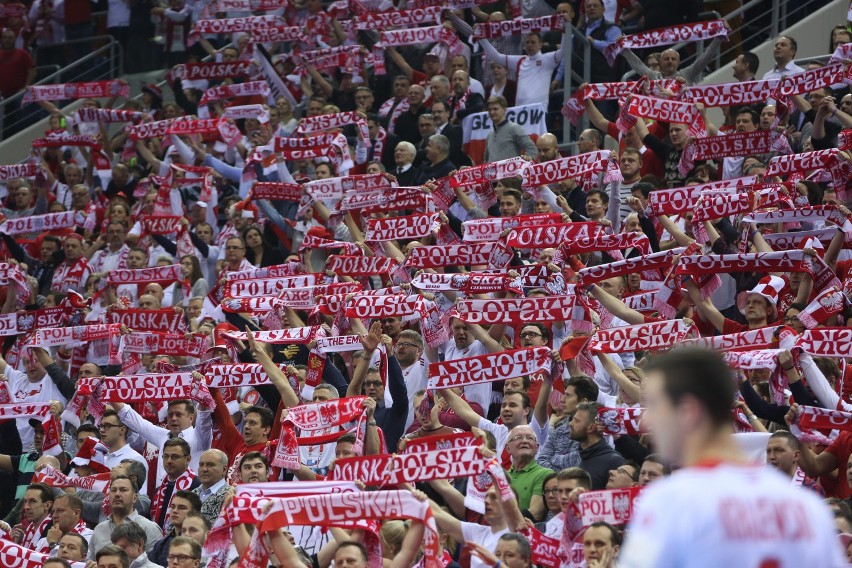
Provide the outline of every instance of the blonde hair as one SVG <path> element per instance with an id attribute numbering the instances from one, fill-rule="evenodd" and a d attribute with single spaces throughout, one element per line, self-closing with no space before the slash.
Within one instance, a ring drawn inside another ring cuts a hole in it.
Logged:
<path id="1" fill-rule="evenodd" d="M 392 558 L 396 556 L 401 549 L 403 541 L 407 531 L 405 523 L 400 520 L 391 520 L 383 523 L 380 533 L 381 538 L 387 546 L 383 547 L 383 555 L 387 558 Z"/>

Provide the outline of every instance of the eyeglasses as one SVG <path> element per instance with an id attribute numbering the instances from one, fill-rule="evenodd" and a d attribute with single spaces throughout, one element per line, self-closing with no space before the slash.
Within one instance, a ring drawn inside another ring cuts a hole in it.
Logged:
<path id="1" fill-rule="evenodd" d="M 167 556 L 167 561 L 170 563 L 182 563 L 189 560 L 199 560 L 199 558 L 183 554 L 171 554 Z"/>
<path id="2" fill-rule="evenodd" d="M 226 246 L 225 249 L 228 250 L 244 250 L 244 247 L 238 246 Z"/>
<path id="3" fill-rule="evenodd" d="M 523 339 L 530 339 L 536 337 L 543 337 L 543 334 L 537 332 L 527 331 L 529 332 L 524 332 L 520 334 L 520 338 Z"/>
<path id="4" fill-rule="evenodd" d="M 98 426 L 100 430 L 108 430 L 115 427 L 120 427 L 121 425 L 120 424 L 102 423 Z"/>
<path id="5" fill-rule="evenodd" d="M 421 346 L 410 342 L 399 341 L 396 343 L 396 347 L 404 347 L 421 348 Z"/>
<path id="6" fill-rule="evenodd" d="M 545 489 L 543 490 L 543 494 L 550 495 L 555 495 L 559 492 L 558 488 L 554 488 L 550 489 Z"/>
<path id="7" fill-rule="evenodd" d="M 382 382 L 380 381 L 366 381 L 363 383 L 365 387 L 378 387 L 382 386 Z"/>
<path id="8" fill-rule="evenodd" d="M 527 435 L 518 435 L 509 439 L 508 441 L 510 442 L 517 441 L 533 441 L 533 442 L 537 441 L 535 435 L 529 434 Z"/>

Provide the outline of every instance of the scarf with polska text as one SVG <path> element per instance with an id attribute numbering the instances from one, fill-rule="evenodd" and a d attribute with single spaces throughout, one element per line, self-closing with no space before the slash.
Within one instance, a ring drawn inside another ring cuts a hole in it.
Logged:
<path id="1" fill-rule="evenodd" d="M 829 431 L 833 430 L 852 431 L 852 412 L 800 405 L 797 419 L 799 428 L 813 430 L 820 430 Z"/>
<path id="2" fill-rule="evenodd" d="M 786 74 L 782 76 L 773 94 L 773 98 L 788 97 L 794 95 L 799 95 L 846 82 L 847 74 L 846 64 L 838 63 L 792 74 Z"/>
<path id="3" fill-rule="evenodd" d="M 346 305 L 345 313 L 346 317 L 354 317 L 362 319 L 368 319 L 394 317 L 409 318 L 417 312 L 417 305 L 420 300 L 421 296 L 416 294 L 408 295 L 403 294 L 395 295 L 366 295 L 356 294 Z"/>
<path id="4" fill-rule="evenodd" d="M 176 121 L 169 124 L 166 128 L 166 134 L 170 135 L 173 134 L 178 136 L 199 134 L 204 135 L 218 135 L 227 145 L 232 146 L 236 144 L 242 138 L 242 134 L 236 126 L 222 118 L 211 118 L 209 119 L 203 119 Z"/>
<path id="5" fill-rule="evenodd" d="M 188 373 L 177 373 L 126 375 L 115 377 L 97 377 L 80 379 L 78 383 L 78 389 L 81 393 L 92 396 L 103 402 L 118 402 L 130 400 L 144 400 L 150 402 L 157 402 L 182 399 L 190 399 L 198 402 L 209 409 L 215 408 L 215 404 L 204 379 L 200 379 Z"/>
<path id="6" fill-rule="evenodd" d="M 786 155 L 793 153 L 786 136 L 776 131 L 757 130 L 752 132 L 737 132 L 725 135 L 695 139 L 688 144 L 681 155 L 681 160 L 678 165 L 680 174 L 685 176 L 695 167 L 695 161 L 727 157 L 735 157 L 773 153 Z"/>
<path id="7" fill-rule="evenodd" d="M 577 286 L 582 288 L 614 277 L 642 272 L 642 279 L 648 281 L 657 281 L 664 278 L 660 271 L 666 271 L 671 267 L 674 256 L 683 254 L 687 250 L 685 246 L 678 248 L 642 256 L 634 257 L 606 264 L 583 268 L 577 274 Z"/>
<path id="8" fill-rule="evenodd" d="M 403 454 L 408 453 L 417 453 L 430 452 L 445 449 L 453 449 L 481 445 L 481 440 L 475 436 L 472 432 L 455 432 L 451 433 L 411 439 L 407 441 Z M 415 410 L 420 413 L 420 408 Z"/>
<path id="9" fill-rule="evenodd" d="M 455 316 L 470 324 L 511 324 L 515 325 L 539 321 L 570 321 L 576 319 L 580 319 L 581 313 L 577 311 L 578 306 L 574 296 L 567 295 L 557 296 L 529 297 L 494 299 L 462 299 L 457 302 Z"/>
<path id="10" fill-rule="evenodd" d="M 182 311 L 173 308 L 151 309 L 123 308 L 112 306 L 107 309 L 108 323 L 123 325 L 132 330 L 141 331 L 160 331 L 172 333 L 185 333 L 187 329 L 186 320 Z"/>
<path id="11" fill-rule="evenodd" d="M 655 215 L 681 215 L 694 210 L 699 198 L 704 192 L 724 190 L 729 192 L 744 191 L 759 182 L 756 176 L 749 176 L 684 187 L 656 190 L 650 193 L 648 210 Z"/>
<path id="12" fill-rule="evenodd" d="M 188 255 L 195 256 L 196 252 L 187 228 L 182 222 L 183 217 L 171 215 L 142 215 L 138 220 L 142 229 L 142 236 L 149 235 L 168 235 L 175 234 L 176 238 L 177 254 L 179 258 Z M 185 296 L 188 297 L 190 288 L 186 279 L 181 278 Z"/>
<path id="13" fill-rule="evenodd" d="M 681 86 L 675 79 L 663 79 L 650 81 L 643 77 L 637 81 L 616 82 L 587 84 L 582 88 L 577 90 L 564 104 L 562 108 L 562 115 L 575 126 L 585 111 L 584 100 L 619 100 L 637 92 L 657 96 L 661 96 L 666 91 L 678 93 Z"/>
<path id="14" fill-rule="evenodd" d="M 41 233 L 80 226 L 85 222 L 85 218 L 81 212 L 77 211 L 67 211 L 40 215 L 36 215 L 11 219 L 5 219 L 0 225 L 0 232 L 10 236 L 33 233 Z"/>
<path id="15" fill-rule="evenodd" d="M 581 514 L 583 525 L 587 526 L 597 522 L 606 522 L 615 526 L 627 524 L 631 520 L 635 505 L 640 493 L 645 487 L 631 487 L 619 489 L 608 489 L 584 492 L 579 496 L 578 503 Z"/>
<path id="16" fill-rule="evenodd" d="M 235 120 L 254 119 L 263 124 L 269 123 L 269 111 L 264 105 L 258 104 L 248 104 L 246 105 L 237 105 L 226 107 L 222 113 L 220 118 Z"/>
<path id="17" fill-rule="evenodd" d="M 772 97 L 779 82 L 779 79 L 764 79 L 760 80 L 719 84 L 687 86 L 680 94 L 679 100 L 689 103 L 700 103 L 707 107 L 740 106 L 763 103 Z"/>
<path id="18" fill-rule="evenodd" d="M 535 187 L 555 183 L 570 178 L 577 178 L 590 173 L 597 173 L 605 170 L 612 157 L 612 152 L 608 150 L 601 150 L 573 156 L 565 157 L 540 163 L 532 163 L 522 170 L 522 187 Z"/>
<path id="19" fill-rule="evenodd" d="M 107 339 L 109 343 L 109 359 L 111 363 L 118 361 L 121 354 L 121 330 L 119 324 L 95 324 L 69 327 L 41 328 L 35 330 L 25 345 L 45 348 L 65 346 L 70 347 L 87 346 L 90 342 Z"/>
<path id="20" fill-rule="evenodd" d="M 503 268 L 509 264 L 513 253 L 505 244 L 498 242 L 484 242 L 480 243 L 464 243 L 453 245 L 426 245 L 413 248 L 406 259 L 404 266 L 408 268 L 442 268 L 448 266 L 481 266 L 486 265 L 490 268 Z"/>
<path id="21" fill-rule="evenodd" d="M 130 87 L 126 82 L 118 80 L 109 80 L 107 81 L 85 82 L 45 85 L 36 85 L 27 87 L 22 102 L 22 106 L 32 102 L 87 98 L 102 98 L 119 97 L 130 98 Z"/>
<path id="22" fill-rule="evenodd" d="M 221 85 L 206 89 L 199 103 L 200 106 L 205 106 L 212 102 L 225 99 L 252 96 L 261 96 L 267 99 L 270 93 L 269 84 L 265 81 L 250 81 L 243 83 Z"/>
<path id="23" fill-rule="evenodd" d="M 680 343 L 690 335 L 695 334 L 696 330 L 694 326 L 686 324 L 683 319 L 676 319 L 598 330 L 584 348 L 592 353 L 622 353 L 634 351 L 653 351 L 670 348 Z"/>
<path id="24" fill-rule="evenodd" d="M 464 236 L 463 242 L 482 242 L 495 241 L 501 238 L 501 234 L 506 230 L 519 227 L 527 227 L 560 223 L 562 219 L 560 213 L 544 213 L 542 214 L 535 214 L 519 215 L 511 217 L 488 217 L 480 219 L 470 219 L 462 223 Z"/>
<path id="25" fill-rule="evenodd" d="M 785 326 L 768 326 L 761 328 L 736 333 L 709 337 L 702 337 L 684 340 L 683 344 L 703 347 L 717 352 L 740 351 L 747 351 L 753 349 L 776 349 L 780 347 L 786 349 L 793 347 L 793 343 L 797 337 L 793 329 Z"/>
<path id="26" fill-rule="evenodd" d="M 535 347 L 498 352 L 430 364 L 428 389 L 439 389 L 480 384 L 516 377 L 530 375 L 543 371 L 549 374 L 551 369 L 551 350 L 547 347 Z"/>
<path id="27" fill-rule="evenodd" d="M 201 334 L 172 333 L 152 331 L 132 331 L 122 337 L 124 352 L 141 354 L 150 353 L 157 353 L 162 355 L 179 356 L 186 356 L 199 358 L 205 353 L 210 341 L 209 337 Z"/>
<path id="28" fill-rule="evenodd" d="M 124 131 L 128 133 L 130 140 L 135 141 L 156 138 L 161 138 L 166 136 L 171 125 L 177 122 L 188 121 L 193 119 L 186 117 L 179 117 L 171 119 L 166 119 L 150 122 L 144 122 L 140 124 L 127 125 Z"/>
<path id="29" fill-rule="evenodd" d="M 481 457 L 478 446 L 469 445 L 456 448 L 448 448 L 422 452 L 406 452 L 402 454 L 384 454 L 354 457 L 335 460 L 335 464 L 328 476 L 328 480 L 359 481 L 368 486 L 394 486 L 404 483 L 415 483 L 441 479 L 456 479 L 479 474 L 485 470 L 489 459 Z"/>
<path id="30" fill-rule="evenodd" d="M 231 18 L 201 19 L 195 20 L 188 35 L 186 45 L 190 47 L 199 41 L 202 35 L 221 34 L 250 33 L 256 29 L 263 29 L 284 23 L 284 21 L 280 16 L 270 15 L 264 15 L 260 16 L 251 16 Z"/>
<path id="31" fill-rule="evenodd" d="M 497 179 L 503 179 L 509 177 L 514 177 L 520 175 L 529 163 L 525 160 L 519 157 L 515 157 L 479 165 L 471 166 L 455 170 L 450 176 L 450 187 L 459 187 L 487 182 L 490 183 Z"/>
<path id="32" fill-rule="evenodd" d="M 363 143 L 369 144 L 369 133 L 366 122 L 356 111 L 349 111 L 303 118 L 296 132 L 301 133 L 314 133 L 334 129 L 339 129 L 349 125 L 355 125 L 359 137 Z"/>
<path id="33" fill-rule="evenodd" d="M 254 62 L 250 61 L 235 61 L 233 62 L 204 62 L 179 64 L 172 67 L 167 76 L 170 81 L 177 79 L 185 81 L 209 80 L 207 81 L 233 78 L 239 78 L 247 75 L 251 75 L 255 66 Z"/>
<path id="34" fill-rule="evenodd" d="M 345 425 L 357 420 L 355 428 L 356 443 L 354 452 L 360 453 L 363 446 L 366 424 L 366 411 L 363 404 L 366 396 L 355 396 L 319 402 L 307 403 L 288 409 L 282 417 L 283 424 L 272 463 L 277 467 L 293 469 L 299 468 L 298 445 L 315 445 L 333 442 L 346 433 Z M 337 431 L 328 433 L 328 429 L 337 427 Z M 299 429 L 298 436 L 295 429 Z"/>
<path id="35" fill-rule="evenodd" d="M 41 420 L 44 431 L 44 440 L 42 448 L 36 448 L 45 455 L 58 456 L 62 451 L 60 440 L 61 426 L 57 417 L 52 413 L 50 402 L 40 403 L 14 403 L 0 404 L 0 421 L 5 421 L 13 419 L 32 418 Z"/>
<path id="36" fill-rule="evenodd" d="M 254 280 L 229 280 L 225 282 L 223 293 L 224 297 L 235 298 L 254 298 L 278 295 L 282 289 L 297 288 L 316 285 L 322 276 L 315 274 L 304 274 L 274 278 L 258 278 Z"/>
<path id="37" fill-rule="evenodd" d="M 40 170 L 39 164 L 32 162 L 24 162 L 26 163 L 7 165 L 0 165 L 0 181 L 4 181 L 12 179 L 25 178 L 31 178 L 36 176 Z"/>
<path id="38" fill-rule="evenodd" d="M 252 267 L 246 270 L 234 271 L 228 271 L 225 276 L 226 281 L 245 280 L 251 280 L 261 278 L 279 278 L 297 275 L 305 272 L 304 266 L 295 261 L 282 264 L 259 268 Z"/>
<path id="39" fill-rule="evenodd" d="M 703 194 L 701 205 L 696 211 L 692 223 L 697 223 L 734 216 L 744 213 L 781 204 L 790 205 L 788 195 L 783 185 L 779 184 L 774 184 L 758 191 L 749 191 L 736 194 L 722 193 Z M 702 231 L 704 238 L 699 240 L 696 234 L 696 240 L 707 241 L 706 232 Z M 692 232 L 696 232 L 694 227 Z"/>
<path id="40" fill-rule="evenodd" d="M 328 257 L 326 269 L 338 275 L 355 276 L 368 276 L 391 273 L 399 267 L 399 263 L 395 259 L 388 257 L 375 257 L 344 255 L 333 255 Z"/>
<path id="41" fill-rule="evenodd" d="M 274 330 L 260 331 L 254 333 L 255 340 L 258 342 L 274 344 L 305 344 L 309 343 L 315 339 L 321 328 L 320 326 L 303 327 Z M 229 331 L 222 334 L 229 339 L 236 340 L 247 341 L 247 336 L 245 332 L 235 331 Z"/>
<path id="42" fill-rule="evenodd" d="M 667 99 L 634 94 L 630 98 L 628 104 L 622 106 L 616 125 L 622 135 L 635 125 L 635 118 L 649 118 L 659 122 L 685 124 L 688 128 L 688 136 L 694 139 L 707 137 L 705 119 L 694 104 Z"/>
<path id="43" fill-rule="evenodd" d="M 669 45 L 682 42 L 691 42 L 727 36 L 728 31 L 724 20 L 720 19 L 688 24 L 683 24 L 649 30 L 621 37 L 606 48 L 604 54 L 611 67 L 614 63 L 616 58 L 624 49 L 643 49 Z"/>
<path id="44" fill-rule="evenodd" d="M 165 495 L 170 481 L 168 475 L 164 477 L 163 481 L 157 490 L 153 500 L 152 500 L 150 513 L 152 519 L 158 520 L 163 510 L 168 510 L 176 492 L 182 490 L 189 491 L 196 476 L 191 468 L 187 468 L 173 483 L 173 489 L 168 503 L 165 503 Z M 170 524 L 169 519 L 167 518 L 162 528 L 163 534 L 167 535 Z"/>
<path id="45" fill-rule="evenodd" d="M 590 239 L 602 235 L 605 227 L 599 223 L 591 221 L 592 222 L 580 222 L 560 223 L 544 225 L 515 227 L 510 230 L 505 240 L 507 246 L 515 248 L 537 248 L 556 247 L 567 241 Z"/>
<path id="46" fill-rule="evenodd" d="M 344 282 L 298 288 L 287 288 L 281 291 L 279 295 L 271 301 L 272 309 L 276 309 L 286 307 L 296 309 L 310 310 L 321 296 L 347 294 L 356 294 L 363 291 L 362 284 L 355 282 Z"/>
<path id="47" fill-rule="evenodd" d="M 421 272 L 412 280 L 411 285 L 420 290 L 429 291 L 458 290 L 468 295 L 510 291 L 519 295 L 523 296 L 523 282 L 521 277 L 513 278 L 507 274 L 492 274 L 477 272 L 462 274 Z"/>
<path id="48" fill-rule="evenodd" d="M 365 520 L 404 518 L 422 522 L 425 528 L 423 545 L 425 568 L 440 568 L 438 553 L 440 547 L 437 528 L 428 502 L 419 500 L 410 491 L 373 491 L 350 494 L 313 495 L 297 498 L 274 499 L 272 506 L 264 516 L 258 532 L 263 534 L 278 530 L 282 526 L 298 525 L 331 526 L 346 528 L 364 528 Z M 370 552 L 368 566 L 372 568 L 382 568 L 381 546 L 378 537 L 379 524 L 373 522 L 366 532 L 370 537 L 367 542 L 367 547 Z"/>
<path id="49" fill-rule="evenodd" d="M 542 17 L 509 20 L 481 23 L 477 23 L 474 27 L 472 39 L 476 40 L 483 39 L 489 39 L 521 34 L 525 35 L 531 32 L 558 31 L 564 31 L 564 27 L 565 19 L 560 15 L 556 14 Z"/>
<path id="50" fill-rule="evenodd" d="M 442 9 L 438 6 L 429 6 L 431 7 L 402 10 L 391 10 L 387 12 L 367 12 L 358 15 L 352 20 L 354 29 L 359 30 L 378 30 L 399 27 L 408 28 L 431 22 L 439 22 Z"/>
<path id="51" fill-rule="evenodd" d="M 233 364 L 216 364 L 210 366 L 206 375 L 208 380 L 208 384 L 209 388 L 219 388 L 221 389 L 248 386 L 254 386 L 266 384 L 271 384 L 271 380 L 265 372 L 262 365 L 257 363 L 235 363 Z M 287 369 L 289 365 L 283 364 L 278 366 L 290 379 L 290 375 Z"/>
<path id="52" fill-rule="evenodd" d="M 774 157 L 770 160 L 764 177 L 780 176 L 792 174 L 798 172 L 806 172 L 818 169 L 830 169 L 840 159 L 839 152 L 837 148 L 826 149 Z"/>
<path id="53" fill-rule="evenodd" d="M 844 327 L 819 327 L 812 329 L 807 329 L 796 339 L 795 348 L 815 357 L 846 358 L 852 356 L 852 328 Z"/>
<path id="54" fill-rule="evenodd" d="M 389 187 L 384 188 L 360 191 L 349 191 L 337 205 L 337 211 L 349 211 L 361 209 L 364 213 L 383 212 L 397 212 L 408 209 L 430 211 L 431 197 L 418 187 Z"/>
<path id="55" fill-rule="evenodd" d="M 564 264 L 569 257 L 573 255 L 590 252 L 606 251 L 612 254 L 631 247 L 640 251 L 642 255 L 650 254 L 650 244 L 647 236 L 643 234 L 629 233 L 620 233 L 616 234 L 602 234 L 589 238 L 584 238 L 562 243 L 554 256 L 553 262 L 558 265 Z"/>
<path id="56" fill-rule="evenodd" d="M 143 112 L 91 107 L 84 107 L 75 112 L 72 116 L 74 124 L 85 123 L 115 123 L 128 122 L 137 123 L 143 120 L 146 116 Z"/>
<path id="57" fill-rule="evenodd" d="M 401 216 L 369 219 L 367 235 L 364 240 L 376 242 L 419 239 L 433 234 L 437 229 L 438 213 L 425 213 Z"/>
<path id="58" fill-rule="evenodd" d="M 181 264 L 175 264 L 167 266 L 138 269 L 129 269 L 115 270 L 110 272 L 107 277 L 107 284 L 116 286 L 124 284 L 142 284 L 157 283 L 165 287 L 174 282 L 181 281 L 183 278 Z"/>

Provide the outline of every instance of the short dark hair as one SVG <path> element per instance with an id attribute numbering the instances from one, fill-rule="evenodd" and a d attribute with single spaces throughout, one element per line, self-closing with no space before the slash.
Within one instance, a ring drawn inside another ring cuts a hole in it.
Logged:
<path id="1" fill-rule="evenodd" d="M 201 546 L 198 542 L 193 539 L 189 537 L 183 536 L 178 536 L 171 540 L 169 545 L 169 549 L 174 548 L 172 547 L 183 545 L 187 545 L 191 548 L 192 552 L 192 557 L 197 560 L 201 558 L 202 551 Z"/>
<path id="2" fill-rule="evenodd" d="M 749 106 L 745 106 L 738 108 L 735 114 L 735 117 L 744 114 L 749 114 L 753 122 L 756 126 L 759 123 L 760 119 L 759 113 L 753 108 Z"/>
<path id="3" fill-rule="evenodd" d="M 659 454 L 654 453 L 648 455 L 643 462 L 649 462 L 656 463 L 662 466 L 663 468 L 664 475 L 671 475 L 671 466 L 663 460 Z"/>
<path id="4" fill-rule="evenodd" d="M 499 540 L 504 541 L 517 543 L 518 553 L 523 560 L 530 561 L 531 559 L 531 547 L 527 538 L 518 533 L 508 532 L 510 533 L 505 533 L 499 537 Z"/>
<path id="5" fill-rule="evenodd" d="M 246 461 L 258 459 L 269 469 L 269 460 L 261 453 L 256 451 L 247 453 L 240 459 L 239 466 L 240 470 Z"/>
<path id="6" fill-rule="evenodd" d="M 586 528 L 597 528 L 601 527 L 609 530 L 610 534 L 611 546 L 620 546 L 622 541 L 622 537 L 620 532 L 617 528 L 610 524 L 605 522 L 596 522 L 591 524 Z"/>
<path id="7" fill-rule="evenodd" d="M 731 378 L 728 366 L 718 353 L 700 347 L 686 347 L 672 350 L 650 360 L 646 368 L 646 375 L 657 372 L 663 379 L 664 391 L 675 406 L 686 396 L 692 396 L 703 406 L 714 425 L 729 425 L 732 419 L 731 410 L 736 388 Z"/>
<path id="8" fill-rule="evenodd" d="M 135 479 L 139 485 L 146 480 L 147 475 L 147 471 L 144 464 L 143 464 L 137 460 L 128 458 L 129 459 L 124 459 L 119 463 L 126 465 L 127 475 L 131 480 Z"/>
<path id="9" fill-rule="evenodd" d="M 138 493 L 139 489 L 138 483 L 133 479 L 127 475 L 121 474 L 115 476 L 111 478 L 111 486 L 117 481 L 122 480 L 126 480 L 130 483 L 134 493 Z"/>
<path id="10" fill-rule="evenodd" d="M 769 440 L 776 439 L 785 439 L 793 450 L 796 451 L 800 450 L 801 444 L 797 437 L 790 432 L 786 430 L 778 430 L 770 436 Z"/>
<path id="11" fill-rule="evenodd" d="M 758 56 L 751 51 L 742 53 L 743 59 L 748 67 L 750 72 L 756 73 L 759 67 L 760 62 Z"/>
<path id="12" fill-rule="evenodd" d="M 602 190 L 598 189 L 592 189 L 586 193 L 586 198 L 587 200 L 590 196 L 597 195 L 599 196 L 603 204 L 609 204 L 609 195 Z"/>
<path id="13" fill-rule="evenodd" d="M 198 511 L 194 511 L 187 514 L 185 518 L 185 521 L 191 518 L 196 518 L 201 520 L 204 526 L 206 531 L 210 531 L 212 527 L 211 521 L 204 515 Z"/>
<path id="14" fill-rule="evenodd" d="M 56 557 L 50 557 L 44 560 L 43 567 L 45 568 L 49 566 L 56 565 L 60 566 L 63 568 L 72 568 L 72 565 L 67 561 L 63 559 Z"/>
<path id="15" fill-rule="evenodd" d="M 110 537 L 111 542 L 114 544 L 119 540 L 125 538 L 130 543 L 146 545 L 147 543 L 147 535 L 144 529 L 134 522 L 126 522 L 115 526 L 112 530 Z"/>
<path id="16" fill-rule="evenodd" d="M 576 412 L 583 412 L 587 414 L 591 421 L 593 421 L 596 419 L 599 406 L 597 402 L 591 401 L 585 401 L 578 404 Z"/>
<path id="17" fill-rule="evenodd" d="M 60 540 L 66 536 L 70 536 L 75 537 L 80 540 L 80 549 L 84 557 L 88 555 L 89 547 L 89 543 L 87 539 L 83 536 L 75 531 L 70 531 L 61 537 Z"/>
<path id="18" fill-rule="evenodd" d="M 192 508 L 192 512 L 197 512 L 201 510 L 201 506 L 202 504 L 199 495 L 191 491 L 185 490 L 179 490 L 174 492 L 172 498 L 177 497 L 183 498 L 189 502 Z"/>
<path id="19" fill-rule="evenodd" d="M 183 452 L 184 456 L 191 456 L 191 448 L 189 444 L 184 439 L 180 438 L 169 438 L 163 445 L 163 449 L 170 447 L 176 447 L 180 448 Z"/>
<path id="20" fill-rule="evenodd" d="M 369 557 L 368 551 L 364 544 L 360 542 L 348 540 L 343 542 L 338 545 L 337 549 L 339 550 L 344 547 L 351 546 L 356 548 L 360 551 L 363 561 L 368 561 Z"/>
<path id="21" fill-rule="evenodd" d="M 68 493 L 63 493 L 56 496 L 52 499 L 55 502 L 60 499 L 65 499 L 72 510 L 82 511 L 84 505 L 82 500 L 77 495 Z"/>
<path id="22" fill-rule="evenodd" d="M 792 37 L 788 35 L 781 35 L 783 36 L 779 36 L 779 39 L 783 37 L 784 38 L 788 39 L 791 45 L 794 54 L 797 53 L 798 49 L 798 44 L 796 40 Z"/>
<path id="23" fill-rule="evenodd" d="M 42 502 L 54 502 L 54 495 L 50 487 L 43 483 L 32 483 L 27 486 L 26 491 L 31 491 L 29 490 L 39 491 Z"/>
<path id="24" fill-rule="evenodd" d="M 657 189 L 654 185 L 648 182 L 644 181 L 639 181 L 631 187 L 631 193 L 635 191 L 640 191 L 645 198 L 647 199 L 652 192 Z"/>
<path id="25" fill-rule="evenodd" d="M 531 322 L 527 323 L 524 323 L 520 328 L 519 332 L 528 327 L 534 327 L 538 329 L 542 336 L 545 341 L 550 341 L 551 335 L 550 329 L 545 325 L 539 322 Z"/>
<path id="26" fill-rule="evenodd" d="M 89 423 L 83 423 L 77 430 L 76 434 L 78 435 L 86 432 L 93 433 L 95 438 L 99 438 L 99 431 L 98 427 L 93 424 Z"/>
<path id="27" fill-rule="evenodd" d="M 570 467 L 561 470 L 557 474 L 557 478 L 559 481 L 568 480 L 577 480 L 580 486 L 588 490 L 592 488 L 592 482 L 590 474 L 585 470 L 579 467 Z"/>
<path id="28" fill-rule="evenodd" d="M 522 408 L 530 408 L 531 404 L 530 397 L 525 393 L 521 391 L 515 390 L 510 390 L 504 394 L 504 398 L 511 395 L 519 395 L 522 399 Z"/>
<path id="29" fill-rule="evenodd" d="M 185 409 L 188 414 L 196 414 L 196 409 L 194 405 L 190 400 L 186 399 L 180 399 L 178 400 L 173 400 L 168 402 L 167 405 L 170 408 L 175 405 L 182 404 L 185 406 Z M 231 236 L 227 240 L 239 239 L 244 247 L 245 244 L 242 238 L 237 236 Z"/>
<path id="30" fill-rule="evenodd" d="M 272 428 L 274 425 L 274 415 L 270 409 L 256 405 L 252 405 L 245 411 L 245 415 L 252 413 L 258 414 L 260 417 L 262 427 L 267 428 Z"/>
<path id="31" fill-rule="evenodd" d="M 506 98 L 500 95 L 495 95 L 488 98 L 487 107 L 493 104 L 499 106 L 505 109 L 509 106 Z"/>
<path id="32" fill-rule="evenodd" d="M 572 386 L 576 392 L 578 400 L 583 401 L 596 401 L 599 393 L 599 388 L 592 378 L 585 375 L 572 376 L 566 381 L 564 383 L 564 387 Z"/>
<path id="33" fill-rule="evenodd" d="M 112 544 L 105 546 L 98 551 L 95 558 L 97 563 L 103 556 L 114 556 L 118 557 L 120 562 L 121 562 L 122 568 L 129 568 L 130 561 L 126 553 L 122 548 Z"/>
<path id="34" fill-rule="evenodd" d="M 514 199 L 519 203 L 523 203 L 523 193 L 519 190 L 511 188 L 507 188 L 502 191 L 502 197 L 510 196 Z"/>

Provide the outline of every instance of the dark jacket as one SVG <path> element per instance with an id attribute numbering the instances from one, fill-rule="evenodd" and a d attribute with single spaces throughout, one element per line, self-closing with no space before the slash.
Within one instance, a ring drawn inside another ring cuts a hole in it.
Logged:
<path id="1" fill-rule="evenodd" d="M 455 119 L 456 124 L 461 124 L 462 120 L 469 115 L 472 114 L 485 111 L 486 106 L 483 96 L 478 93 L 471 92 L 468 97 L 465 103 L 465 108 L 454 112 L 453 108 L 456 98 L 455 96 L 451 97 L 447 103 L 450 111 L 450 120 L 453 121 Z"/>
<path id="2" fill-rule="evenodd" d="M 421 171 L 420 184 L 424 183 L 430 179 L 438 179 L 446 176 L 458 168 L 447 158 L 434 165 L 428 164 L 424 165 Z"/>
<path id="3" fill-rule="evenodd" d="M 581 460 L 579 466 L 590 474 L 592 481 L 592 490 L 604 490 L 607 483 L 609 471 L 616 468 L 625 463 L 625 459 L 617 452 L 602 438 L 600 441 L 584 449 L 580 448 L 580 456 Z"/>
<path id="4" fill-rule="evenodd" d="M 393 406 L 389 409 L 385 407 L 383 402 L 378 402 L 374 415 L 377 425 L 383 431 L 388 453 L 396 453 L 399 440 L 403 436 L 405 423 L 408 415 L 408 394 L 403 374 L 395 356 L 388 356 L 388 372 L 387 387 L 390 391 Z"/>

